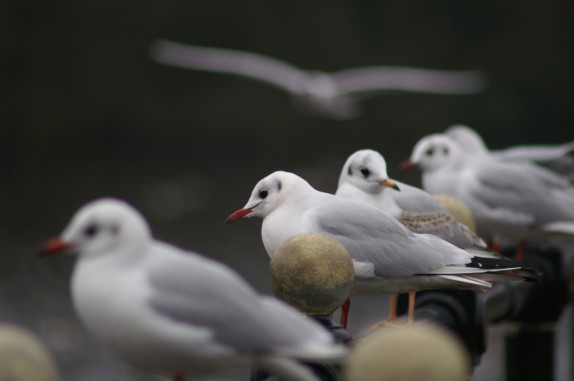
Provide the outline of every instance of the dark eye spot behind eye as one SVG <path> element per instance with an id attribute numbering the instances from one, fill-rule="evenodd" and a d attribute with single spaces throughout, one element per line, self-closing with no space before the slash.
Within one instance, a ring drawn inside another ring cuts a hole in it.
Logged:
<path id="1" fill-rule="evenodd" d="M 96 224 L 90 224 L 84 229 L 83 233 L 85 237 L 91 238 L 98 234 L 99 228 Z"/>
<path id="2" fill-rule="evenodd" d="M 349 176 L 353 176 L 353 172 L 351 166 L 350 167 L 349 165 L 348 170 L 347 172 Z"/>
<path id="3" fill-rule="evenodd" d="M 259 192 L 259 196 L 261 199 L 265 199 L 268 195 L 268 190 L 266 189 L 261 189 Z"/>
<path id="4" fill-rule="evenodd" d="M 362 168 L 361 170 L 361 174 L 366 178 L 368 178 L 370 176 L 371 172 L 368 168 Z"/>
<path id="5" fill-rule="evenodd" d="M 282 185 L 281 181 L 278 181 L 277 186 L 278 191 L 281 191 L 282 187 Z"/>
<path id="6" fill-rule="evenodd" d="M 434 155 L 434 149 L 435 148 L 432 147 L 428 148 L 425 152 L 425 153 L 427 156 L 431 156 Z"/>

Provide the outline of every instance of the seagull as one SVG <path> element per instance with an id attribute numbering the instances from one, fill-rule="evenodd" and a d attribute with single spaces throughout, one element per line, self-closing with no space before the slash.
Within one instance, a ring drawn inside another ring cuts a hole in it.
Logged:
<path id="1" fill-rule="evenodd" d="M 365 202 L 382 210 L 393 216 L 415 233 L 426 233 L 438 236 L 456 246 L 463 249 L 476 248 L 486 248 L 486 243 L 465 225 L 457 221 L 440 202 L 427 192 L 421 189 L 389 178 L 387 172 L 387 166 L 384 158 L 377 150 L 363 149 L 352 154 L 345 163 L 340 175 L 336 195 L 350 199 Z"/>
<path id="2" fill-rule="evenodd" d="M 457 221 L 439 201 L 423 190 L 389 178 L 387 172 L 387 165 L 385 159 L 379 152 L 369 149 L 362 149 L 349 156 L 342 169 L 339 179 L 336 195 L 341 197 L 366 203 L 382 210 L 394 217 L 413 232 L 432 234 L 441 238 L 462 249 L 478 248 L 482 249 L 486 248 L 486 243 L 465 225 Z M 396 318 L 396 307 L 398 295 L 392 294 L 387 322 L 393 322 Z"/>
<path id="3" fill-rule="evenodd" d="M 370 95 L 392 91 L 450 95 L 465 94 L 473 94 L 483 91 L 486 86 L 485 74 L 475 71 L 458 71 L 438 70 L 393 66 L 373 66 L 347 69 L 332 73 L 302 70 L 289 63 L 256 53 L 227 49 L 188 45 L 158 38 L 150 44 L 150 55 L 153 60 L 159 63 L 180 68 L 206 71 L 236 75 L 266 83 L 290 94 L 295 107 L 304 112 L 318 116 L 341 120 L 355 118 L 360 114 L 358 101 Z"/>
<path id="4" fill-rule="evenodd" d="M 413 233 L 390 215 L 368 204 L 315 190 L 308 182 L 293 173 L 277 171 L 258 182 L 245 206 L 231 214 L 226 220 L 226 225 L 247 217 L 259 217 L 263 219 L 261 234 L 264 246 L 269 256 L 273 256 L 282 243 L 291 237 L 299 234 L 315 232 L 337 240 L 346 248 L 352 258 L 355 271 L 355 283 L 352 293 L 369 294 L 380 294 L 409 293 L 409 325 L 414 320 L 415 291 L 436 288 L 459 288 L 485 291 L 493 285 L 490 281 L 501 275 L 502 279 L 506 279 L 505 275 L 520 272 L 524 265 L 513 261 L 481 257 L 461 249 L 433 235 Z"/>
<path id="5" fill-rule="evenodd" d="M 574 181 L 574 141 L 558 145 L 526 145 L 516 146 L 498 150 L 489 150 L 480 135 L 473 129 L 465 125 L 460 125 L 456 124 L 446 129 L 445 133 L 463 147 L 467 153 L 480 154 L 490 154 L 498 158 L 507 160 L 524 161 L 530 161 L 543 166 L 557 173 L 566 177 L 571 181 Z"/>
<path id="6" fill-rule="evenodd" d="M 83 323 L 105 344 L 137 365 L 174 375 L 174 380 L 182 381 L 185 374 L 206 375 L 250 364 L 275 373 L 288 379 L 302 381 L 319 381 L 312 371 L 295 360 L 326 361 L 342 359 L 346 352 L 323 327 L 277 299 L 258 295 L 240 276 L 226 266 L 202 256 L 154 239 L 147 223 L 138 211 L 123 201 L 105 198 L 88 203 L 78 211 L 60 236 L 47 241 L 40 253 L 45 256 L 65 252 L 76 252 L 78 257 L 72 276 L 71 289 L 74 306 Z"/>
<path id="7" fill-rule="evenodd" d="M 404 168 L 416 166 L 422 169 L 422 181 L 424 189 L 432 194 L 445 193 L 457 197 L 467 204 L 475 217 L 478 235 L 496 242 L 519 242 L 519 252 L 523 247 L 526 239 L 545 238 L 549 235 L 557 234 L 570 236 L 574 235 L 574 188 L 567 179 L 528 161 L 505 160 L 491 155 L 469 153 L 451 138 L 444 134 L 433 134 L 422 138 L 415 146 L 410 158 L 403 166 Z"/>

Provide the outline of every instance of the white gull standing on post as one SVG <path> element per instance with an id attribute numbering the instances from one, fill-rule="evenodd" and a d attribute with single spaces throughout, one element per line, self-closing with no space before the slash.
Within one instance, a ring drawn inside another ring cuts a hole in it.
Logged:
<path id="1" fill-rule="evenodd" d="M 203 375 L 221 372 L 242 366 L 253 365 L 293 380 L 318 380 L 311 370 L 296 361 L 332 361 L 341 360 L 345 353 L 343 348 L 334 344 L 334 339 L 323 327 L 302 315 L 299 311 L 274 298 L 260 296 L 234 272 L 220 263 L 154 239 L 145 220 L 134 208 L 119 200 L 103 199 L 88 203 L 78 211 L 61 235 L 47 242 L 42 248 L 41 255 L 50 255 L 70 251 L 76 252 L 79 256 L 73 272 L 71 289 L 74 306 L 82 321 L 99 340 L 136 364 L 154 370 L 174 375 L 174 380 L 183 380 L 185 375 Z"/>
<path id="2" fill-rule="evenodd" d="M 293 173 L 277 171 L 258 182 L 245 206 L 233 213 L 225 220 L 228 224 L 246 217 L 259 217 L 263 219 L 261 233 L 264 246 L 269 256 L 273 256 L 278 247 L 289 238 L 302 233 L 316 232 L 339 241 L 347 250 L 352 257 L 356 275 L 353 293 L 378 294 L 409 293 L 409 322 L 413 321 L 415 291 L 436 288 L 457 288 L 485 290 L 493 286 L 489 281 L 504 273 L 520 270 L 522 266 L 515 262 L 489 258 L 480 258 L 433 235 L 413 233 L 391 216 L 373 206 L 315 190 L 308 182 Z"/>
<path id="3" fill-rule="evenodd" d="M 410 230 L 416 233 L 425 233 L 437 236 L 462 249 L 482 249 L 487 248 L 485 242 L 462 223 L 457 221 L 440 202 L 423 190 L 389 178 L 385 159 L 379 152 L 368 149 L 364 149 L 355 152 L 347 159 L 341 171 L 336 195 L 345 198 L 366 203 L 384 211 L 393 216 Z M 387 321 L 393 322 L 396 317 L 397 294 L 392 294 L 391 302 Z M 487 253 L 481 253 L 477 250 L 475 255 L 487 255 Z"/>
<path id="4" fill-rule="evenodd" d="M 424 189 L 431 193 L 446 193 L 461 199 L 469 206 L 475 218 L 478 234 L 483 238 L 505 243 L 518 241 L 521 252 L 526 239 L 546 238 L 552 234 L 574 235 L 574 189 L 567 179 L 532 163 L 525 161 L 510 161 L 483 154 L 469 154 L 446 134 L 432 134 L 421 139 L 415 146 L 407 166 L 416 166 L 422 168 L 422 180 Z"/>
<path id="5" fill-rule="evenodd" d="M 466 249 L 474 247 L 479 248 L 486 248 L 485 242 L 462 223 L 458 222 L 439 201 L 427 192 L 416 187 L 389 178 L 385 159 L 379 152 L 368 149 L 364 149 L 354 152 L 346 161 L 340 174 L 336 195 L 353 200 L 365 202 L 378 208 L 397 218 L 403 224 L 415 233 L 426 233 L 435 235 L 460 248 Z"/>

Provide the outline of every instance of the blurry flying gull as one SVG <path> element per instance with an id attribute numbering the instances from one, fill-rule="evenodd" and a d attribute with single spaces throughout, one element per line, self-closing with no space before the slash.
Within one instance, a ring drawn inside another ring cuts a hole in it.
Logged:
<path id="1" fill-rule="evenodd" d="M 433 235 L 413 233 L 393 217 L 370 205 L 315 190 L 307 181 L 289 172 L 277 171 L 258 182 L 245 206 L 233 213 L 226 219 L 226 223 L 231 223 L 245 217 L 259 217 L 263 219 L 261 233 L 264 246 L 269 256 L 273 256 L 278 247 L 289 238 L 299 234 L 315 232 L 337 240 L 347 249 L 352 258 L 355 269 L 355 283 L 352 293 L 380 294 L 409 293 L 409 323 L 413 320 L 415 291 L 436 288 L 459 288 L 475 290 L 485 290 L 491 287 L 490 280 L 507 279 L 506 274 L 520 273 L 522 265 L 516 262 L 497 259 L 490 257 L 484 258 L 459 248 Z"/>
<path id="2" fill-rule="evenodd" d="M 72 295 L 75 308 L 81 319 L 96 337 L 131 361 L 144 367 L 173 374 L 175 380 L 183 380 L 183 374 L 198 375 L 214 373 L 252 364 L 293 380 L 318 380 L 309 369 L 295 360 L 318 361 L 340 360 L 346 351 L 334 344 L 333 337 L 321 326 L 286 304 L 274 298 L 260 296 L 234 272 L 219 263 L 199 255 L 153 239 L 146 221 L 134 208 L 119 200 L 103 199 L 87 204 L 77 212 L 61 236 L 47 242 L 42 251 L 44 255 L 73 251 L 80 254 L 72 276 Z"/>
<path id="3" fill-rule="evenodd" d="M 415 146 L 407 166 L 419 166 L 422 170 L 422 181 L 424 189 L 432 194 L 441 193 L 453 195 L 466 203 L 475 217 L 478 234 L 483 238 L 505 243 L 523 242 L 527 239 L 557 234 L 574 236 L 574 189 L 567 179 L 528 161 L 505 160 L 488 154 L 475 154 L 469 153 L 451 138 L 444 134 L 432 134 L 421 139 Z"/>
<path id="4" fill-rule="evenodd" d="M 336 119 L 349 119 L 359 116 L 359 100 L 378 93 L 392 91 L 437 94 L 473 94 L 484 90 L 486 81 L 484 75 L 476 71 L 457 71 L 422 69 L 406 67 L 380 66 L 362 67 L 343 70 L 333 73 L 301 70 L 293 65 L 273 58 L 250 52 L 218 48 L 195 46 L 160 39 L 154 41 L 151 46 L 151 56 L 156 62 L 181 68 L 233 74 L 264 82 L 289 93 L 296 107 L 308 113 Z"/>
<path id="5" fill-rule="evenodd" d="M 507 160 L 526 161 L 530 161 L 538 164 L 566 177 L 570 180 L 574 180 L 574 141 L 557 145 L 523 145 L 510 147 L 505 149 L 493 150 L 489 150 L 481 137 L 476 130 L 464 125 L 453 125 L 445 130 L 445 133 L 458 143 L 467 153 L 484 154 L 490 154 L 498 158 Z"/>

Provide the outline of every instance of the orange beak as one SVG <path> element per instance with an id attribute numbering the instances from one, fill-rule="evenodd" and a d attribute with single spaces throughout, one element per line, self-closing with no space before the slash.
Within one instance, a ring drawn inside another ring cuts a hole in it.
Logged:
<path id="1" fill-rule="evenodd" d="M 388 178 L 387 179 L 380 181 L 379 184 L 384 187 L 387 187 L 392 188 L 398 191 L 400 191 L 400 189 L 396 183 L 392 180 Z"/>

